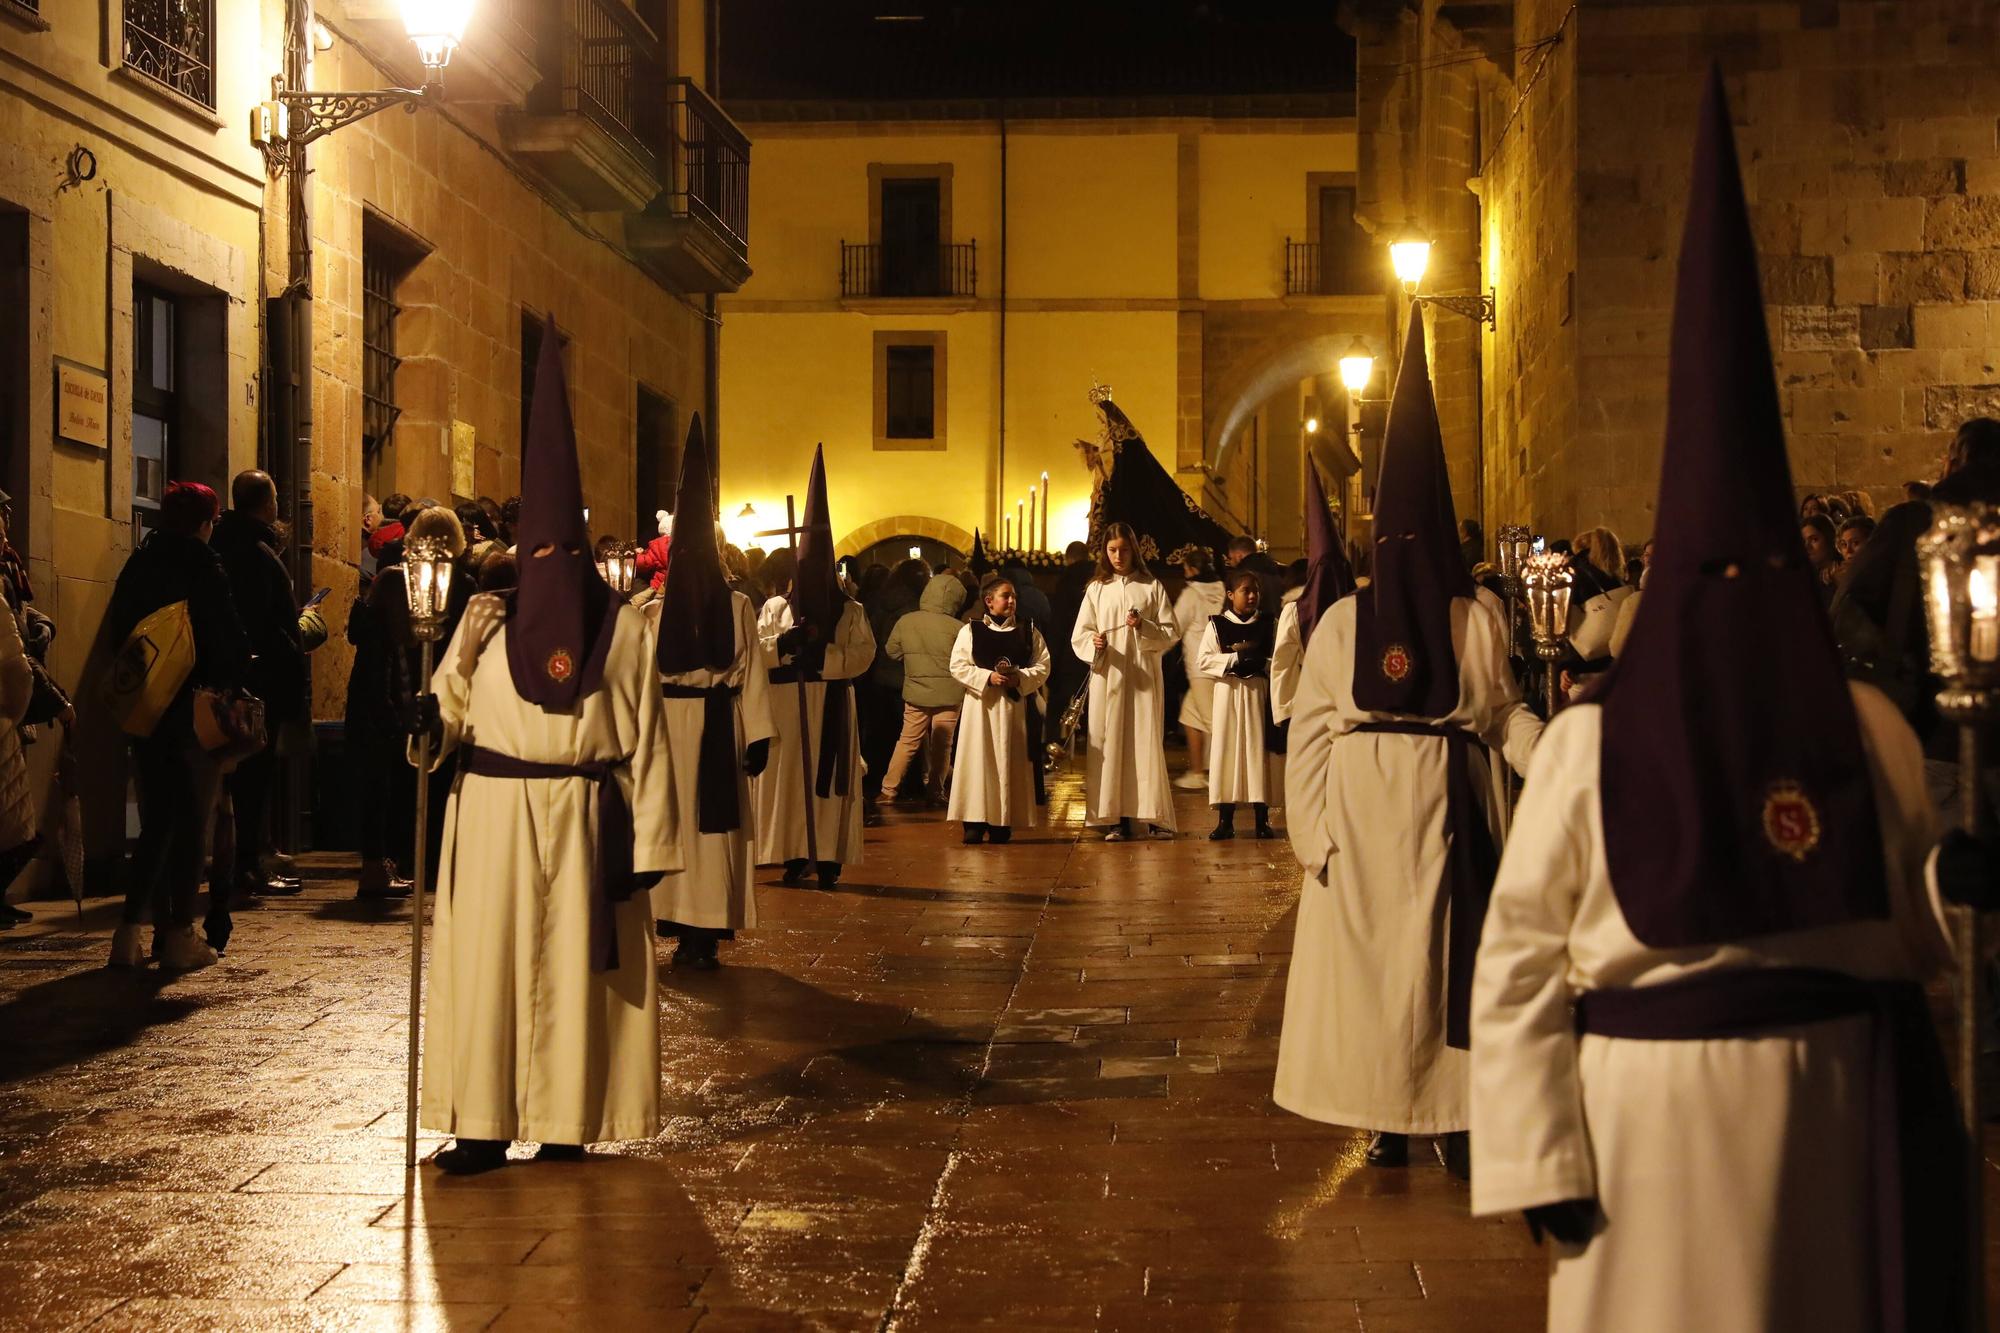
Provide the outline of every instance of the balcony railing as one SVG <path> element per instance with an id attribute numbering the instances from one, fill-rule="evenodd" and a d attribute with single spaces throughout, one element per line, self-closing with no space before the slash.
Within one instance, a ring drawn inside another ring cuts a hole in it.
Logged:
<path id="1" fill-rule="evenodd" d="M 121 44 L 123 65 L 212 110 L 215 105 L 213 66 L 214 0 L 124 0 Z"/>
<path id="2" fill-rule="evenodd" d="M 1365 250 L 1358 255 L 1347 246 L 1326 247 L 1319 241 L 1295 241 L 1287 237 L 1285 244 L 1285 295 L 1350 295 L 1371 294 L 1376 290 L 1365 270 L 1357 264 L 1357 257 L 1365 262 Z"/>
<path id="3" fill-rule="evenodd" d="M 673 143 L 671 181 L 667 183 L 667 206 L 671 214 L 700 221 L 728 241 L 740 256 L 746 256 L 749 206 L 749 140 L 712 99 L 685 76 L 669 83 L 667 108 Z"/>
<path id="4" fill-rule="evenodd" d="M 920 248 L 878 244 L 851 244 L 841 242 L 841 294 L 843 298 L 975 298 L 977 286 L 976 241 Z"/>
<path id="5" fill-rule="evenodd" d="M 656 38 L 628 5 L 616 0 L 560 0 L 557 18 L 544 41 L 544 80 L 531 102 L 532 110 L 572 112 L 589 120 L 650 166 L 662 137 L 663 108 L 656 92 L 665 78 L 665 61 Z"/>

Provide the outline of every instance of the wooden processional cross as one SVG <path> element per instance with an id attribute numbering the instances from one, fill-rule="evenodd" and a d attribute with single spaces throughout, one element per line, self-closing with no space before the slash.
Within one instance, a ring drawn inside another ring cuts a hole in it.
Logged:
<path id="1" fill-rule="evenodd" d="M 795 654 L 794 665 L 798 717 L 803 805 L 810 873 L 816 874 L 818 870 L 817 840 L 813 782 L 814 771 L 813 750 L 802 668 Z M 793 556 L 793 606 L 797 605 L 799 569 L 797 560 L 799 539 L 806 530 L 798 523 L 794 495 L 785 496 L 786 522 L 785 527 L 754 533 L 758 537 L 784 537 Z"/>

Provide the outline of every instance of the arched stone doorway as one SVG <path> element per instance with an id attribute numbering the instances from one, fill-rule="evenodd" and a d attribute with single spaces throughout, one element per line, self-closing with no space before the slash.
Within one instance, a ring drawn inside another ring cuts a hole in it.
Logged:
<path id="1" fill-rule="evenodd" d="M 923 552 L 921 557 L 935 564 L 942 557 L 955 557 L 962 561 L 971 550 L 973 538 L 970 532 L 939 519 L 912 515 L 898 515 L 871 521 L 853 530 L 837 543 L 836 551 L 839 556 L 864 556 L 874 552 L 881 563 L 892 563 L 907 556 L 910 546 L 919 546 Z"/>

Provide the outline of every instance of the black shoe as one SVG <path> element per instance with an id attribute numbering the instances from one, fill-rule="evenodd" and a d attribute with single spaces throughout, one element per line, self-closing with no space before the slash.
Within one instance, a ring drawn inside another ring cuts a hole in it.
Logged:
<path id="1" fill-rule="evenodd" d="M 841 870 L 841 863 L 829 861 L 820 861 L 817 866 L 818 885 L 823 890 L 831 890 L 837 886 Z"/>
<path id="2" fill-rule="evenodd" d="M 783 885 L 796 887 L 804 883 L 810 862 L 804 859 L 785 861 L 780 881 Z"/>
<path id="3" fill-rule="evenodd" d="M 256 874 L 246 874 L 238 876 L 237 893 L 240 899 L 255 896 L 292 896 L 302 892 L 302 881 L 294 878 L 279 876 L 264 876 Z"/>
<path id="4" fill-rule="evenodd" d="M 1236 836 L 1232 826 L 1225 824 L 1218 824 L 1208 836 L 1209 840 L 1214 841 L 1231 840 Z"/>
<path id="5" fill-rule="evenodd" d="M 33 920 L 33 914 L 0 901 L 0 929 L 28 922 Z"/>
<path id="6" fill-rule="evenodd" d="M 1220 841 L 1233 839 L 1235 835 L 1234 826 L 1234 807 L 1230 805 L 1217 805 L 1217 824 L 1208 836 L 1211 841 Z"/>
<path id="7" fill-rule="evenodd" d="M 1408 1165 L 1408 1136 L 1400 1133 L 1377 1132 L 1372 1137 L 1366 1151 L 1366 1161 L 1368 1165 L 1381 1168 L 1402 1168 Z"/>
<path id="8" fill-rule="evenodd" d="M 483 1173 L 506 1165 L 506 1143 L 502 1141 L 460 1138 L 452 1145 L 436 1153 L 430 1161 L 446 1173 L 458 1176 L 467 1176 Z"/>
<path id="9" fill-rule="evenodd" d="M 965 845 L 977 845 L 983 842 L 987 833 L 987 827 L 981 823 L 967 821 L 964 827 L 962 840 Z M 1000 841 L 996 836 L 995 841 Z"/>
<path id="10" fill-rule="evenodd" d="M 545 1144 L 539 1145 L 531 1160 L 535 1162 L 546 1162 L 569 1163 L 580 1162 L 585 1159 L 586 1153 L 583 1145 L 567 1144 Z"/>
<path id="11" fill-rule="evenodd" d="M 1469 1182 L 1471 1178 L 1471 1164 L 1468 1132 L 1460 1131 L 1445 1134 L 1433 1140 L 1433 1149 L 1439 1160 L 1449 1174 L 1460 1180 Z"/>
<path id="12" fill-rule="evenodd" d="M 711 972 L 719 969 L 719 957 L 715 946 L 712 942 L 705 947 L 694 948 L 684 945 L 676 952 L 674 963 L 676 970 L 683 968 L 694 971 Z"/>
<path id="13" fill-rule="evenodd" d="M 1268 821 L 1258 822 L 1255 831 L 1255 837 L 1261 840 L 1268 840 L 1277 838 L 1279 834 Z"/>
<path id="14" fill-rule="evenodd" d="M 1006 844 L 1011 841 L 1011 827 L 1003 825 L 988 825 L 987 830 L 988 837 L 990 842 L 997 845 Z"/>

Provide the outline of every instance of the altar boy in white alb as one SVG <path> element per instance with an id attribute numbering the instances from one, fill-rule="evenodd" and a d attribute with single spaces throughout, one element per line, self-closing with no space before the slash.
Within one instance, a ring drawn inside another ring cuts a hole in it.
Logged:
<path id="1" fill-rule="evenodd" d="M 1473 1208 L 1479 1215 L 1520 1211 L 1552 1239 L 1549 1326 L 1560 1333 L 1809 1330 L 1818 1333 L 1965 1328 L 1963 1141 L 1920 980 L 1947 963 L 1945 940 L 1922 874 L 1933 831 L 1919 743 L 1894 706 L 1872 686 L 1848 683 L 1799 536 L 1753 243 L 1719 72 L 1705 94 L 1678 281 L 1656 555 L 1627 646 L 1590 699 L 1559 715 L 1538 749 L 1496 885 L 1478 961 L 1473 1020 Z"/>
<path id="2" fill-rule="evenodd" d="M 448 1172 L 471 1173 L 503 1166 L 508 1140 L 536 1141 L 544 1158 L 575 1158 L 588 1142 L 649 1138 L 658 1131 L 659 1049 L 651 914 L 642 889 L 681 862 L 654 663 L 645 619 L 611 593 L 591 562 L 557 333 L 552 322 L 544 336 L 523 466 L 519 588 L 511 595 L 473 598 L 433 680 L 421 723 L 438 735 L 437 758 L 456 751 L 460 763 L 447 811 L 437 899 L 420 1107 L 423 1126 L 458 1137 L 432 1160 Z"/>
<path id="3" fill-rule="evenodd" d="M 990 575 L 982 584 L 983 617 L 960 630 L 949 659 L 952 676 L 967 690 L 956 731 L 956 750 L 948 817 L 964 823 L 963 842 L 974 845 L 986 838 L 999 845 L 1009 841 L 1014 827 L 1036 823 L 1031 742 L 1026 724 L 1027 700 L 1045 685 L 1051 669 L 1051 656 L 1039 630 L 1017 619 L 1014 584 L 1002 575 Z"/>
<path id="4" fill-rule="evenodd" d="M 660 933 L 677 937 L 675 967 L 712 971 L 718 964 L 718 942 L 756 924 L 752 831 L 754 808 L 749 780 L 765 768 L 773 730 L 767 677 L 751 601 L 729 589 L 724 579 L 712 506 L 711 474 L 700 415 L 695 415 L 685 446 L 663 594 L 645 609 L 654 638 L 666 742 L 674 778 L 682 869 L 666 874 L 650 892 Z"/>
<path id="5" fill-rule="evenodd" d="M 1234 817 L 1237 804 L 1251 805 L 1257 839 L 1277 837 L 1269 819 L 1269 806 L 1278 794 L 1282 762 L 1270 749 L 1276 726 L 1270 715 L 1270 678 L 1277 623 L 1259 608 L 1260 578 L 1254 571 L 1239 568 L 1229 576 L 1225 609 L 1199 626 L 1198 670 L 1214 683 L 1210 707 L 1211 726 L 1207 789 L 1218 818 L 1210 840 L 1226 840 L 1235 837 Z"/>

